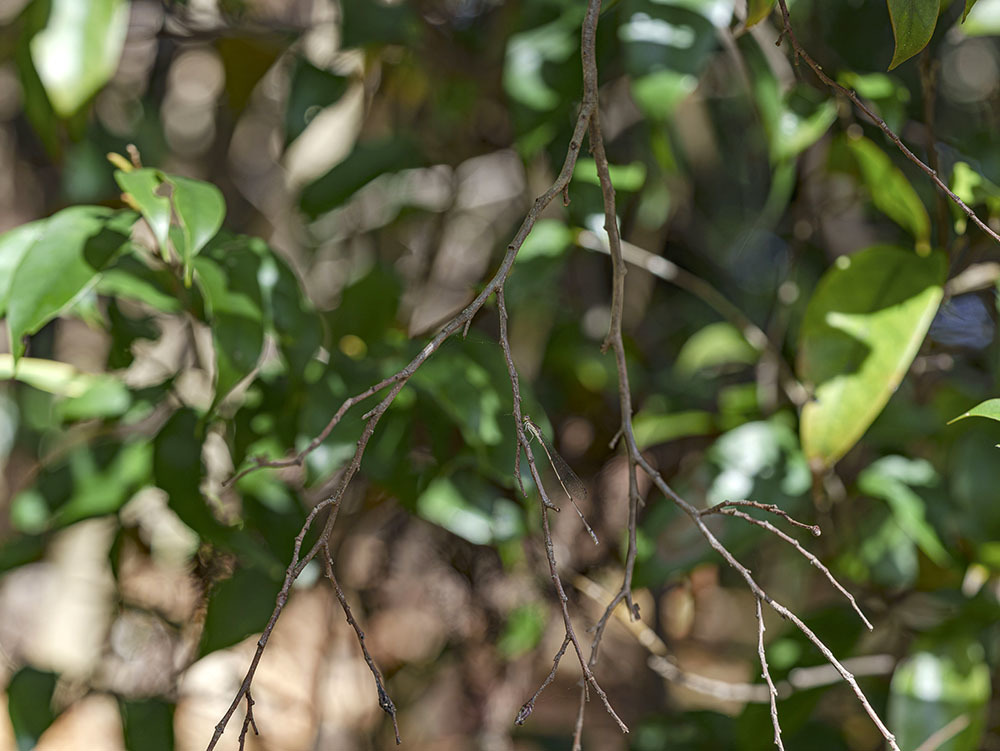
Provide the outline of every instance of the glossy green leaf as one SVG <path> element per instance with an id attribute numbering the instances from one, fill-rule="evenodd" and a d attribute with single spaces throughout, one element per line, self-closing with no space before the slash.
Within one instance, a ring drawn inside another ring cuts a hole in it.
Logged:
<path id="1" fill-rule="evenodd" d="M 956 732 L 935 747 L 941 751 L 974 751 L 981 748 L 991 690 L 990 667 L 978 642 L 960 640 L 933 651 L 918 651 L 899 663 L 894 673 L 890 687 L 888 721 L 901 748 L 916 748 L 924 744 L 931 735 L 957 721 Z"/>
<path id="2" fill-rule="evenodd" d="M 847 143 L 858 164 L 874 205 L 891 219 L 909 232 L 915 239 L 917 252 L 926 253 L 930 248 L 930 220 L 926 209 L 904 173 L 894 165 L 886 153 L 868 138 L 848 138 Z"/>
<path id="3" fill-rule="evenodd" d="M 195 260 L 199 286 L 205 297 L 208 319 L 212 331 L 216 355 L 216 404 L 241 380 L 255 368 L 262 352 L 264 340 L 264 324 L 262 295 L 259 282 L 261 258 L 250 246 L 251 239 L 243 237 L 237 237 L 214 244 L 209 251 Z"/>
<path id="4" fill-rule="evenodd" d="M 940 0 L 886 0 L 895 41 L 895 50 L 888 68 L 890 70 L 920 52 L 930 40 L 935 28 L 940 8 Z"/>
<path id="5" fill-rule="evenodd" d="M 175 240 L 175 244 L 184 264 L 186 284 L 191 280 L 192 260 L 218 232 L 222 225 L 226 209 L 225 202 L 221 192 L 214 184 L 177 176 L 171 176 L 167 179 L 173 187 L 172 201 L 179 223 L 179 234 L 183 241 L 179 244 Z"/>
<path id="6" fill-rule="evenodd" d="M 43 672 L 30 667 L 20 669 L 11 679 L 7 688 L 8 710 L 14 733 L 17 751 L 30 751 L 35 748 L 38 738 L 51 724 L 56 716 L 52 704 L 52 699 L 58 677 L 53 673 Z"/>
<path id="7" fill-rule="evenodd" d="M 888 504 L 894 520 L 907 535 L 936 565 L 946 567 L 952 560 L 935 530 L 926 517 L 925 500 L 910 486 L 928 486 L 937 483 L 938 477 L 931 464 L 923 459 L 909 459 L 899 456 L 886 456 L 868 466 L 858 478 L 858 487 L 864 493 L 885 500 Z"/>
<path id="8" fill-rule="evenodd" d="M 978 0 L 965 0 L 965 5 L 962 16 L 961 22 L 964 23 L 972 9 L 976 4 Z"/>
<path id="9" fill-rule="evenodd" d="M 767 17 L 771 12 L 774 6 L 776 0 L 748 0 L 747 7 L 747 16 L 745 26 L 750 27 L 758 23 Z"/>
<path id="10" fill-rule="evenodd" d="M 226 206 L 221 191 L 212 183 L 166 174 L 156 169 L 145 168 L 127 172 L 119 170 L 114 173 L 120 188 L 131 196 L 154 233 L 164 259 L 169 261 L 168 238 L 183 262 L 186 285 L 190 283 L 193 259 L 219 231 L 225 216 Z"/>
<path id="11" fill-rule="evenodd" d="M 281 583 L 254 568 L 238 567 L 231 578 L 216 585 L 210 595 L 199 652 L 204 655 L 233 645 L 250 635 L 262 631 L 275 605 L 275 600 Z"/>
<path id="12" fill-rule="evenodd" d="M 993 398 L 982 402 L 971 409 L 956 417 L 949 421 L 948 424 L 970 417 L 983 417 L 998 421 L 1000 421 L 1000 398 Z"/>
<path id="13" fill-rule="evenodd" d="M 831 466 L 857 442 L 898 387 L 925 336 L 940 302 L 946 267 L 946 258 L 937 253 L 922 257 L 900 247 L 876 246 L 850 256 L 841 257 L 820 281 L 806 309 L 801 331 L 797 370 L 800 379 L 814 395 L 802 410 L 800 426 L 802 446 L 814 469 Z"/>
<path id="14" fill-rule="evenodd" d="M 124 0 L 51 0 L 51 8 L 46 26 L 32 40 L 30 45 L 32 60 L 55 111 L 63 118 L 73 114 L 109 80 L 116 70 L 124 45 L 128 24 L 130 4 Z"/>
<path id="15" fill-rule="evenodd" d="M 16 360 L 24 351 L 22 337 L 36 332 L 95 283 L 99 272 L 129 243 L 130 231 L 136 217 L 132 212 L 116 212 L 102 207 L 80 206 L 65 209 L 49 218 L 35 223 L 33 229 L 17 228 L 14 240 L 0 239 L 0 258 L 9 255 L 2 263 L 6 266 L 14 265 L 6 295 L 6 313 L 12 352 Z"/>
<path id="16" fill-rule="evenodd" d="M 129 171 L 115 170 L 114 177 L 121 190 L 130 195 L 152 231 L 164 259 L 169 260 L 168 249 L 168 241 L 172 210 L 169 195 L 164 194 L 161 187 L 164 181 L 164 176 L 159 170 L 148 168 Z"/>

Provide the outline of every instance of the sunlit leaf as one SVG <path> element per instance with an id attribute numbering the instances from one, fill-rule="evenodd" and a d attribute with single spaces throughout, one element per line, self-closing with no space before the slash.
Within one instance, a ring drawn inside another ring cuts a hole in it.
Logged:
<path id="1" fill-rule="evenodd" d="M 141 212 L 152 232 L 165 259 L 170 258 L 167 254 L 168 244 L 168 234 L 171 222 L 171 211 L 170 197 L 159 192 L 164 179 L 162 173 L 155 169 L 144 168 L 128 171 L 116 170 L 114 176 L 117 183 L 124 192 L 130 195 L 135 205 Z"/>
<path id="2" fill-rule="evenodd" d="M 847 143 L 858 164 L 874 205 L 891 219 L 913 235 L 918 253 L 926 253 L 930 248 L 930 220 L 926 209 L 910 182 L 901 170 L 894 165 L 886 153 L 873 142 L 865 138 L 848 138 Z"/>
<path id="3" fill-rule="evenodd" d="M 641 411 L 634 416 L 633 425 L 636 443 L 641 450 L 676 439 L 689 436 L 711 434 L 715 429 L 715 421 L 711 413 L 698 410 L 689 410 L 665 414 Z"/>
<path id="4" fill-rule="evenodd" d="M 179 222 L 179 233 L 183 239 L 182 244 L 175 243 L 184 265 L 186 282 L 190 281 L 191 266 L 192 260 L 216 234 L 220 228 L 225 215 L 226 207 L 221 191 L 211 183 L 171 175 L 167 181 L 173 186 L 172 203 Z"/>
<path id="5" fill-rule="evenodd" d="M 886 0 L 895 41 L 895 50 L 888 69 L 892 69 L 921 51 L 931 39 L 935 28 L 940 8 L 940 0 Z"/>
<path id="6" fill-rule="evenodd" d="M 64 118 L 72 115 L 109 80 L 116 70 L 126 37 L 130 5 L 124 0 L 51 0 L 51 8 L 46 27 L 31 40 L 31 54 L 36 69 L 55 111 Z"/>
<path id="7" fill-rule="evenodd" d="M 949 421 L 948 425 L 962 419 L 975 416 L 988 418 L 993 420 L 1000 421 L 1000 398 L 993 398 L 982 402 L 971 409 Z"/>
<path id="8" fill-rule="evenodd" d="M 809 461 L 817 468 L 831 466 L 858 441 L 898 387 L 927 332 L 941 298 L 947 260 L 939 253 L 921 257 L 899 247 L 877 246 L 843 258 L 823 276 L 808 305 L 801 329 L 797 369 L 800 380 L 813 390 L 813 397 L 802 409 L 800 428 L 803 448 Z"/>
<path id="9" fill-rule="evenodd" d="M 132 212 L 117 212 L 101 207 L 79 206 L 65 209 L 49 218 L 35 223 L 33 228 L 19 228 L 13 232 L 14 239 L 0 238 L 0 263 L 9 268 L 13 267 L 6 296 L 6 309 L 11 348 L 16 361 L 24 351 L 23 337 L 36 332 L 94 284 L 99 273 L 129 241 L 131 227 L 136 217 Z M 4 292 L 0 286 L 0 303 Z"/>

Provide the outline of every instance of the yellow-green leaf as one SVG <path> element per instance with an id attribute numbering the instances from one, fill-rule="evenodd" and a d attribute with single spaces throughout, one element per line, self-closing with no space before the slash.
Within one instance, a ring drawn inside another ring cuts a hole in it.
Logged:
<path id="1" fill-rule="evenodd" d="M 833 465 L 858 441 L 884 407 L 906 373 L 925 336 L 939 304 L 947 263 L 940 252 L 922 257 L 899 247 L 876 246 L 840 260 L 820 281 L 808 305 L 801 330 L 797 370 L 800 380 L 812 390 L 813 398 L 803 406 L 800 425 L 802 448 L 815 471 Z"/>

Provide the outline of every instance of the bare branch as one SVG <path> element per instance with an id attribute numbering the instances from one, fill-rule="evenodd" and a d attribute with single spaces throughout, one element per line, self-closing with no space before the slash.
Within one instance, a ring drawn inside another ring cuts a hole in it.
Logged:
<path id="1" fill-rule="evenodd" d="M 765 626 L 763 617 L 760 596 L 755 599 L 756 611 L 756 617 L 758 625 L 758 653 L 763 675 L 767 685 L 769 697 L 770 711 L 774 732 L 774 743 L 780 751 L 784 751 L 781 735 L 781 730 L 777 710 L 777 690 L 771 677 L 764 648 L 764 638 Z"/>
<path id="2" fill-rule="evenodd" d="M 396 745 L 402 744 L 398 726 L 396 707 L 385 689 L 382 676 L 369 653 L 365 641 L 365 634 L 353 616 L 350 606 L 334 574 L 333 561 L 328 544 L 323 547 L 325 574 L 331 582 L 348 622 L 355 631 L 362 653 L 375 681 L 380 708 L 391 717 L 395 734 Z"/>

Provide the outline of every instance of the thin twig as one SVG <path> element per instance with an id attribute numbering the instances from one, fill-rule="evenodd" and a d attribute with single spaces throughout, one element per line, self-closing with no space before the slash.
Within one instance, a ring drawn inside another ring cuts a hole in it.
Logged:
<path id="1" fill-rule="evenodd" d="M 324 545 L 328 543 L 344 492 L 358 470 L 366 447 L 381 417 L 418 368 L 454 334 L 464 329 L 492 295 L 499 291 L 510 273 L 517 254 L 542 212 L 556 196 L 563 194 L 569 185 L 582 143 L 596 105 L 596 65 L 594 61 L 594 40 L 600 0 L 590 0 L 582 31 L 582 57 L 584 70 L 594 69 L 592 94 L 583 98 L 563 165 L 553 184 L 534 201 L 510 243 L 495 274 L 468 306 L 450 320 L 406 366 L 394 374 L 343 402 L 322 432 L 314 438 L 306 448 L 290 459 L 271 462 L 259 462 L 230 480 L 230 484 L 240 477 L 259 468 L 300 465 L 322 442 L 347 411 L 356 404 L 386 388 L 392 386 L 378 405 L 364 416 L 366 424 L 350 462 L 342 474 L 335 493 L 312 510 L 296 539 L 295 551 L 273 611 L 243 682 L 232 704 L 218 724 L 206 751 L 214 749 L 242 698 L 249 689 L 258 664 L 273 628 L 286 603 L 291 584 Z M 551 539 L 547 538 L 551 573 L 557 585 L 568 632 L 575 646 L 587 679 L 594 687 L 609 711 L 626 733 L 627 728 L 614 711 L 586 663 L 569 621 L 564 593 L 556 571 Z M 333 507 L 323 531 L 305 557 L 299 558 L 302 541 L 319 509 Z M 543 524 L 548 538 L 548 518 L 543 512 Z M 532 465 L 532 470 L 538 484 L 537 471 Z M 518 440 L 524 439 L 522 430 Z"/>
<path id="2" fill-rule="evenodd" d="M 874 630 L 873 626 L 858 605 L 854 596 L 842 586 L 825 565 L 813 554 L 807 550 L 794 538 L 775 527 L 765 520 L 758 520 L 736 509 L 722 509 L 719 513 L 740 518 L 747 522 L 763 528 L 794 547 L 805 558 L 815 567 L 821 571 L 832 585 L 849 601 L 852 607 L 869 631 Z"/>
<path id="3" fill-rule="evenodd" d="M 255 703 L 248 689 L 245 697 L 247 705 L 246 713 L 240 734 L 238 739 L 239 751 L 244 751 L 248 730 L 252 728 L 254 735 L 260 736 L 254 718 L 252 709 Z"/>
<path id="4" fill-rule="evenodd" d="M 821 653 L 849 685 L 864 710 L 893 751 L 900 751 L 896 740 L 859 686 L 854 676 L 837 658 L 826 644 L 793 612 L 772 597 L 758 585 L 751 574 L 715 536 L 707 526 L 698 511 L 672 489 L 655 468 L 640 455 L 638 459 L 640 466 L 661 492 L 689 516 L 708 543 L 745 581 L 752 594 L 760 598 L 784 618 L 792 623 Z M 634 436 L 626 434 L 625 439 L 634 441 Z"/>
<path id="5" fill-rule="evenodd" d="M 373 676 L 376 686 L 379 705 L 381 709 L 391 717 L 397 746 L 402 743 L 398 726 L 396 708 L 384 686 L 383 679 L 368 650 L 365 641 L 365 634 L 353 616 L 350 606 L 334 574 L 333 561 L 328 543 L 324 548 L 324 560 L 325 574 L 332 584 L 347 620 L 355 632 L 365 660 Z"/>
<path id="6" fill-rule="evenodd" d="M 793 525 L 807 530 L 817 537 L 821 535 L 820 525 L 810 525 L 797 520 L 775 504 L 767 504 L 750 500 L 727 500 L 714 505 L 699 512 L 703 516 L 707 515 L 727 513 L 727 509 L 734 507 L 750 507 L 780 516 Z"/>
<path id="7" fill-rule="evenodd" d="M 520 726 L 524 724 L 533 711 L 535 702 L 544 690 L 551 684 L 554 679 L 561 659 L 565 653 L 570 641 L 569 636 L 565 635 L 560 648 L 553 657 L 553 664 L 549 673 L 545 679 L 529 700 L 524 703 L 520 709 L 515 719 L 515 724 Z"/>
<path id="8" fill-rule="evenodd" d="M 641 620 L 634 620 L 623 613 L 621 609 L 616 609 L 614 614 L 617 620 L 650 654 L 648 664 L 652 670 L 670 682 L 704 695 L 726 701 L 769 704 L 769 690 L 767 686 L 753 683 L 737 683 L 715 679 L 684 670 L 674 662 L 666 644 L 657 633 Z M 778 682 L 776 687 L 779 698 L 786 698 L 797 692 L 810 690 L 838 682 L 843 679 L 832 665 L 824 664 L 792 669 L 786 679 Z M 893 672 L 897 660 L 887 654 L 877 654 L 844 659 L 843 664 L 856 676 L 885 676 Z M 576 589 L 598 603 L 606 602 L 611 593 L 590 578 L 578 574 L 572 581 Z"/>
<path id="9" fill-rule="evenodd" d="M 792 28 L 786 0 L 777 0 L 782 19 L 782 36 L 787 36 L 797 57 L 802 59 L 822 82 L 832 89 L 847 97 L 861 111 L 893 142 L 906 158 L 927 174 L 936 187 L 961 209 L 971 221 L 996 242 L 1000 243 L 1000 235 L 992 229 L 941 179 L 936 171 L 921 160 L 904 144 L 899 136 L 851 89 L 840 84 L 828 76 L 821 67 L 804 49 L 799 42 Z M 782 41 L 779 36 L 778 45 Z"/>
<path id="10" fill-rule="evenodd" d="M 758 654 L 762 670 L 762 674 L 768 687 L 770 711 L 774 732 L 774 743 L 780 751 L 784 751 L 781 735 L 781 731 L 777 709 L 777 690 L 770 674 L 764 647 L 764 634 L 765 628 L 760 597 L 756 597 L 755 601 L 756 607 L 756 617 L 758 625 Z"/>

